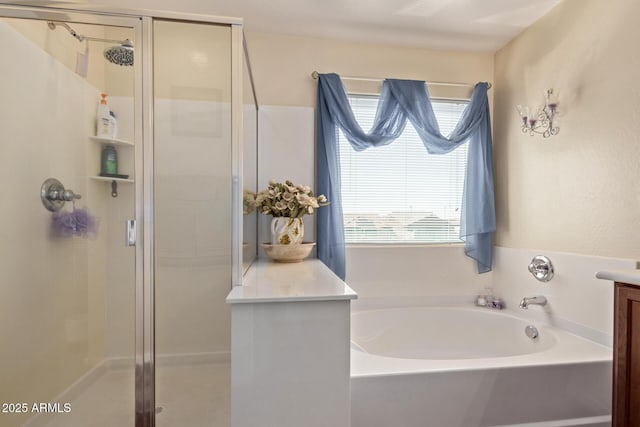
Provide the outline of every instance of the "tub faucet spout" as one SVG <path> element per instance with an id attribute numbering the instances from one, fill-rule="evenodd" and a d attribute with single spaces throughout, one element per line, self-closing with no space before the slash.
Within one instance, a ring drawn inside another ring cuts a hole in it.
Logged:
<path id="1" fill-rule="evenodd" d="M 524 297 L 520 303 L 519 307 L 523 309 L 528 309 L 528 306 L 531 304 L 539 305 L 543 306 L 547 304 L 547 300 L 546 297 L 542 296 L 536 296 L 532 297 Z"/>

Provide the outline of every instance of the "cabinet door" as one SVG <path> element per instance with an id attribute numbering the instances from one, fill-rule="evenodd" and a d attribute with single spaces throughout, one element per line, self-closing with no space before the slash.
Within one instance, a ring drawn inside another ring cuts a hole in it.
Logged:
<path id="1" fill-rule="evenodd" d="M 614 373 L 613 396 L 613 426 L 640 426 L 640 287 L 633 286 L 620 283 L 616 283 L 615 294 L 615 325 L 614 348 Z"/>

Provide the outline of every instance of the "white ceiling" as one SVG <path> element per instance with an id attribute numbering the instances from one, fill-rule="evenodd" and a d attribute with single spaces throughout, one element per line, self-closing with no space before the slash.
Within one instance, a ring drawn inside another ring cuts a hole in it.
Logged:
<path id="1" fill-rule="evenodd" d="M 224 16 L 243 17 L 247 31 L 265 32 L 339 39 L 387 44 L 459 50 L 492 52 L 498 50 L 523 30 L 549 11 L 562 0 L 233 0 L 126 0 L 88 0 L 96 4 L 106 4 L 127 8 L 168 10 Z"/>
<path id="2" fill-rule="evenodd" d="M 314 0 L 215 0 L 217 13 L 244 17 L 247 30 L 342 39 L 443 49 L 482 51 L 496 51 L 555 6 L 561 0 Z"/>

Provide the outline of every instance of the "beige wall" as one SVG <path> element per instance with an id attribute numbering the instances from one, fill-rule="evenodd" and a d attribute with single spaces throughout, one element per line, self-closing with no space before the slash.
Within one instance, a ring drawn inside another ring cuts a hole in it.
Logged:
<path id="1" fill-rule="evenodd" d="M 46 21 L 6 18 L 1 19 L 6 22 L 70 70 L 76 72 L 76 58 L 78 53 L 84 53 L 87 42 L 81 42 L 76 39 L 63 27 L 59 26 L 52 30 L 48 26 Z M 92 85 L 100 90 L 104 90 L 105 78 L 105 68 L 102 53 L 104 48 L 102 42 L 89 42 L 89 59 L 87 79 Z M 105 38 L 105 30 L 103 26 L 77 24 L 69 24 L 77 33 L 88 37 Z"/>
<path id="2" fill-rule="evenodd" d="M 85 53 L 86 42 L 79 42 L 64 27 L 60 26 L 51 31 L 45 21 L 11 18 L 2 18 L 0 21 L 8 23 L 12 27 L 72 72 L 76 72 L 77 55 Z M 111 96 L 132 96 L 134 82 L 133 67 L 120 66 L 109 62 L 103 56 L 104 50 L 116 44 L 108 42 L 92 41 L 89 44 L 88 70 L 86 80 L 100 92 L 105 92 Z M 134 39 L 133 30 L 129 28 L 117 27 L 106 27 L 98 25 L 71 23 L 70 27 L 83 36 L 116 40 Z"/>
<path id="3" fill-rule="evenodd" d="M 507 247 L 544 249 L 616 257 L 640 258 L 640 223 L 640 86 L 637 79 L 640 74 L 640 51 L 636 43 L 640 38 L 640 3 L 635 0 L 608 2 L 593 0 L 566 0 L 496 54 L 494 134 L 498 226 L 496 244 Z M 550 86 L 559 92 L 562 115 L 559 135 L 548 140 L 521 134 L 515 108 L 517 104 L 540 102 L 544 91 Z"/>
<path id="4" fill-rule="evenodd" d="M 60 26 L 53 30 L 49 29 L 46 21 L 8 18 L 2 18 L 1 21 L 6 22 L 57 61 L 73 72 L 76 70 L 77 54 L 84 54 L 87 43 L 76 40 L 64 27 Z M 119 66 L 108 62 L 103 55 L 105 49 L 115 44 L 107 42 L 91 41 L 89 47 L 88 71 L 86 80 L 100 91 L 107 91 L 107 94 L 129 96 L 133 91 L 133 68 Z M 127 28 L 109 27 L 85 24 L 71 23 L 70 25 L 78 34 L 89 37 L 123 40 L 127 38 L 133 39 L 133 30 Z"/>
<path id="5" fill-rule="evenodd" d="M 298 106 L 315 107 L 317 82 L 310 77 L 313 70 L 323 73 L 333 72 L 346 76 L 354 76 L 413 79 L 434 81 L 465 82 L 491 81 L 493 77 L 493 55 L 485 53 L 456 52 L 358 43 L 336 40 L 248 32 L 247 38 L 251 63 L 254 75 L 259 105 Z M 429 88 L 435 96 L 436 88 Z"/>

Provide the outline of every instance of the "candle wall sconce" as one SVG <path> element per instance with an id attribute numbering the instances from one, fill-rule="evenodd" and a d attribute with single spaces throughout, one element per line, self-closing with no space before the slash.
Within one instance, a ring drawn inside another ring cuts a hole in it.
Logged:
<path id="1" fill-rule="evenodd" d="M 518 105 L 517 110 L 520 115 L 521 121 L 521 128 L 523 133 L 528 133 L 532 136 L 535 134 L 540 134 L 545 138 L 558 134 L 560 129 L 557 122 L 558 108 L 559 103 L 557 95 L 552 88 L 547 90 L 544 105 L 542 108 L 535 106 L 531 108 L 527 106 Z"/>

